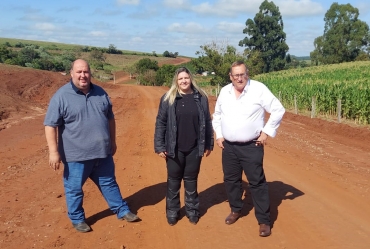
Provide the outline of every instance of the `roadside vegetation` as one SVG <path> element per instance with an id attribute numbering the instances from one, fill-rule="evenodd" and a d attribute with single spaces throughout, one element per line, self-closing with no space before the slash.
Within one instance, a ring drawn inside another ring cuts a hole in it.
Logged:
<path id="1" fill-rule="evenodd" d="M 338 116 L 338 110 L 340 117 L 346 120 L 352 120 L 359 124 L 370 124 L 370 61 L 361 61 L 357 62 L 348 62 L 337 64 L 324 65 L 312 67 L 287 70 L 265 74 L 261 74 L 254 77 L 254 79 L 264 82 L 281 101 L 286 108 L 299 113 L 312 112 L 314 107 L 315 113 L 329 117 Z"/>

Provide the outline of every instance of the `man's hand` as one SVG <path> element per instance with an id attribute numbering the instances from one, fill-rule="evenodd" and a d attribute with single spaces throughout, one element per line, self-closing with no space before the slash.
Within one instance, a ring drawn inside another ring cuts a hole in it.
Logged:
<path id="1" fill-rule="evenodd" d="M 59 169 L 61 160 L 59 152 L 50 152 L 49 155 L 49 165 L 54 171 Z"/>
<path id="2" fill-rule="evenodd" d="M 223 143 L 225 139 L 222 137 L 223 138 L 218 138 L 216 141 L 217 145 L 221 148 L 224 149 Z"/>
<path id="3" fill-rule="evenodd" d="M 256 146 L 262 146 L 267 145 L 267 141 L 268 135 L 265 133 L 263 132 L 262 131 L 260 135 L 256 141 Z"/>

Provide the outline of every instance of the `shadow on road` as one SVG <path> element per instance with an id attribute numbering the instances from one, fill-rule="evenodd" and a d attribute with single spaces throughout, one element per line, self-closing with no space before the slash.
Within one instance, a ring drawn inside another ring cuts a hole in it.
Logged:
<path id="1" fill-rule="evenodd" d="M 282 201 L 287 200 L 292 200 L 305 194 L 303 192 L 296 188 L 288 184 L 278 181 L 268 182 L 269 187 L 270 201 L 270 206 L 271 222 L 272 226 L 277 219 L 278 217 L 278 208 L 282 203 Z"/>
<path id="2" fill-rule="evenodd" d="M 166 194 L 166 182 L 162 182 L 151 186 L 146 187 L 133 194 L 132 195 L 125 198 L 126 202 L 127 201 L 132 212 L 136 213 L 140 208 L 147 206 L 155 205 L 164 199 Z"/>
<path id="3" fill-rule="evenodd" d="M 224 185 L 223 183 L 218 183 L 204 190 L 199 193 L 200 207 L 200 215 L 203 216 L 207 213 L 208 209 L 214 206 L 223 202 L 227 201 L 227 198 Z"/>
<path id="4" fill-rule="evenodd" d="M 154 205 L 158 203 L 165 198 L 166 192 L 166 182 L 162 182 L 151 186 L 146 187 L 139 191 L 125 198 L 129 205 L 132 212 L 136 213 L 142 207 Z M 290 185 L 279 181 L 274 181 L 272 182 L 268 182 L 270 199 L 270 205 L 271 221 L 272 227 L 278 216 L 278 208 L 284 200 L 292 200 L 300 196 L 304 195 L 304 193 Z M 218 183 L 210 187 L 199 193 L 200 205 L 200 215 L 204 216 L 210 208 L 223 202 L 227 202 L 227 197 L 223 183 Z M 248 186 L 248 182 L 243 181 L 243 186 L 244 192 L 243 196 L 244 206 L 242 212 L 242 216 L 246 216 L 250 214 L 253 209 L 253 203 Z M 106 209 L 87 218 L 88 224 L 93 224 L 97 221 L 114 214 L 108 209 Z M 181 207 L 179 220 L 185 215 L 184 207 Z M 181 194 L 181 200 L 183 197 Z"/>
<path id="5" fill-rule="evenodd" d="M 151 186 L 146 187 L 131 195 L 127 197 L 124 197 L 125 201 L 127 202 L 129 206 L 131 211 L 136 214 L 139 209 L 143 207 L 148 206 L 154 205 L 158 203 L 165 198 L 166 190 L 166 182 L 162 182 Z M 107 217 L 113 215 L 112 211 L 110 209 L 106 209 L 93 215 L 87 218 L 86 222 L 91 225 L 99 220 Z"/>
<path id="6" fill-rule="evenodd" d="M 272 226 L 278 217 L 278 208 L 282 203 L 283 200 L 292 200 L 305 194 L 303 192 L 288 184 L 286 184 L 280 181 L 275 181 L 271 182 L 268 182 L 270 199 L 270 206 L 271 222 Z M 218 183 L 199 193 L 200 205 L 200 212 L 201 216 L 205 215 L 208 209 L 214 206 L 223 202 L 227 202 L 227 197 L 223 183 Z M 243 196 L 244 206 L 242 212 L 242 216 L 246 216 L 249 215 L 253 208 L 253 202 L 249 191 L 248 182 L 243 181 L 243 186 L 244 192 Z M 225 218 L 227 215 L 225 213 Z"/>

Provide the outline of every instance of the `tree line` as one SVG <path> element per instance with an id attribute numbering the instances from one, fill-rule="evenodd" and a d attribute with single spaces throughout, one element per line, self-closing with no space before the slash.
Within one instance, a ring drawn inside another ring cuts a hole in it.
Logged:
<path id="1" fill-rule="evenodd" d="M 0 45 L 0 63 L 3 63 L 13 65 L 17 65 L 25 67 L 31 67 L 37 69 L 52 71 L 69 71 L 70 69 L 71 62 L 76 59 L 75 53 L 69 51 L 65 51 L 61 53 L 57 54 L 51 54 L 46 48 L 38 46 L 39 45 L 17 43 L 14 47 L 18 49 L 8 49 L 12 46 L 9 44 Z"/>
<path id="2" fill-rule="evenodd" d="M 18 42 L 12 46 L 9 42 L 6 42 L 0 46 L 0 63 L 3 63 L 11 65 L 17 65 L 25 67 L 29 67 L 42 70 L 61 72 L 66 72 L 70 71 L 72 62 L 78 58 L 80 58 L 82 52 L 88 53 L 88 60 L 90 65 L 93 70 L 104 70 L 106 63 L 106 54 L 123 54 L 121 50 L 119 50 L 111 43 L 108 48 L 100 48 L 84 46 L 78 47 L 72 50 L 66 50 L 59 52 L 55 51 L 61 50 L 55 45 L 51 45 L 48 47 L 44 47 L 37 45 Z M 164 85 L 172 80 L 172 75 L 176 69 L 176 67 L 172 65 L 165 65 L 160 68 L 157 61 L 149 58 L 143 58 L 134 64 L 123 68 L 122 69 L 135 76 L 138 84 L 147 85 Z M 178 56 L 178 52 L 173 53 L 166 51 L 163 54 L 164 57 L 176 58 Z M 152 54 L 142 54 L 145 56 L 157 56 L 154 50 Z M 109 69 L 107 75 L 112 73 Z"/>
<path id="3" fill-rule="evenodd" d="M 286 42 L 283 19 L 278 7 L 272 2 L 266 0 L 261 3 L 258 12 L 253 19 L 247 19 L 245 28 L 242 31 L 246 36 L 237 44 L 245 49 L 242 53 L 238 53 L 235 47 L 231 45 L 226 41 L 213 41 L 200 46 L 200 50 L 196 52 L 197 58 L 192 59 L 191 64 L 197 74 L 206 71 L 215 73 L 210 82 L 211 85 L 223 85 L 229 82 L 228 72 L 231 63 L 237 60 L 241 60 L 245 62 L 249 68 L 251 76 L 289 69 L 289 68 L 304 67 L 310 66 L 306 61 L 298 62 L 295 57 L 288 54 L 289 48 Z M 368 23 L 359 20 L 359 10 L 348 4 L 343 4 L 333 3 L 325 15 L 324 19 L 325 23 L 324 34 L 314 40 L 315 49 L 310 54 L 311 66 L 327 64 L 333 64 L 352 61 L 360 61 L 369 60 L 370 48 L 370 36 Z M 162 81 L 149 83 L 152 85 L 162 84 Z M 140 84 L 145 84 L 145 79 Z"/>
<path id="4" fill-rule="evenodd" d="M 98 68 L 102 68 L 102 63 L 105 59 L 104 53 L 117 54 L 122 54 L 122 51 L 118 50 L 112 43 L 108 48 L 102 48 L 83 46 L 79 46 L 72 50 L 66 50 L 59 52 L 55 52 L 60 50 L 57 46 L 53 44 L 47 47 L 37 45 L 18 42 L 13 46 L 8 42 L 6 42 L 0 46 L 0 63 L 23 66 L 24 67 L 31 67 L 37 69 L 60 72 L 69 72 L 71 63 L 79 57 L 82 52 L 89 52 L 90 54 L 89 58 L 92 60 L 94 65 Z"/>
<path id="5" fill-rule="evenodd" d="M 198 58 L 191 60 L 198 71 L 214 71 L 216 76 L 211 80 L 211 85 L 220 84 L 222 85 L 229 82 L 228 70 L 231 63 L 237 60 L 243 60 L 249 67 L 251 76 L 293 68 L 310 66 L 306 61 L 298 62 L 296 58 L 288 53 L 289 48 L 286 42 L 286 35 L 284 31 L 283 19 L 277 6 L 272 2 L 266 0 L 261 3 L 258 12 L 253 19 L 247 19 L 243 32 L 246 36 L 240 41 L 238 45 L 245 48 L 242 54 L 237 53 L 235 47 L 228 44 L 227 41 L 213 42 L 200 46 L 200 50 L 196 52 Z M 324 34 L 314 40 L 315 49 L 310 54 L 311 66 L 356 61 L 364 61 L 369 60 L 370 48 L 370 36 L 368 23 L 359 20 L 359 10 L 348 4 L 343 4 L 333 3 L 330 8 L 326 13 L 324 18 L 325 24 Z"/>
<path id="6" fill-rule="evenodd" d="M 110 44 L 108 48 L 89 46 L 77 46 L 73 49 L 63 50 L 53 43 L 44 47 L 33 43 L 24 43 L 19 41 L 12 45 L 8 42 L 0 45 L 0 63 L 23 66 L 24 67 L 31 67 L 37 69 L 53 71 L 69 71 L 69 64 L 83 53 L 89 53 L 88 59 L 92 62 L 94 68 L 99 70 L 103 68 L 106 57 L 105 54 L 124 54 L 124 51 L 118 49 L 114 44 Z M 125 54 L 137 55 L 138 54 L 145 56 L 157 56 L 154 50 L 153 53 L 130 52 Z M 165 51 L 163 56 L 175 58 L 178 56 L 178 52 L 173 53 L 171 52 Z"/>

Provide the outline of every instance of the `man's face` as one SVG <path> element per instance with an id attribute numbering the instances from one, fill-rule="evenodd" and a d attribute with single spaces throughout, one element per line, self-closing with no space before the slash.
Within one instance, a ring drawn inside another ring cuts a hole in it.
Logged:
<path id="1" fill-rule="evenodd" d="M 81 60 L 76 60 L 71 71 L 71 75 L 73 84 L 80 90 L 85 94 L 89 92 L 90 88 L 91 75 L 88 64 L 85 61 Z"/>
<path id="2" fill-rule="evenodd" d="M 246 68 L 245 65 L 241 65 L 233 67 L 232 68 L 231 73 L 228 75 L 230 75 L 230 79 L 232 82 L 235 89 L 240 92 L 243 91 L 246 85 L 248 80 L 248 76 L 246 72 Z"/>

